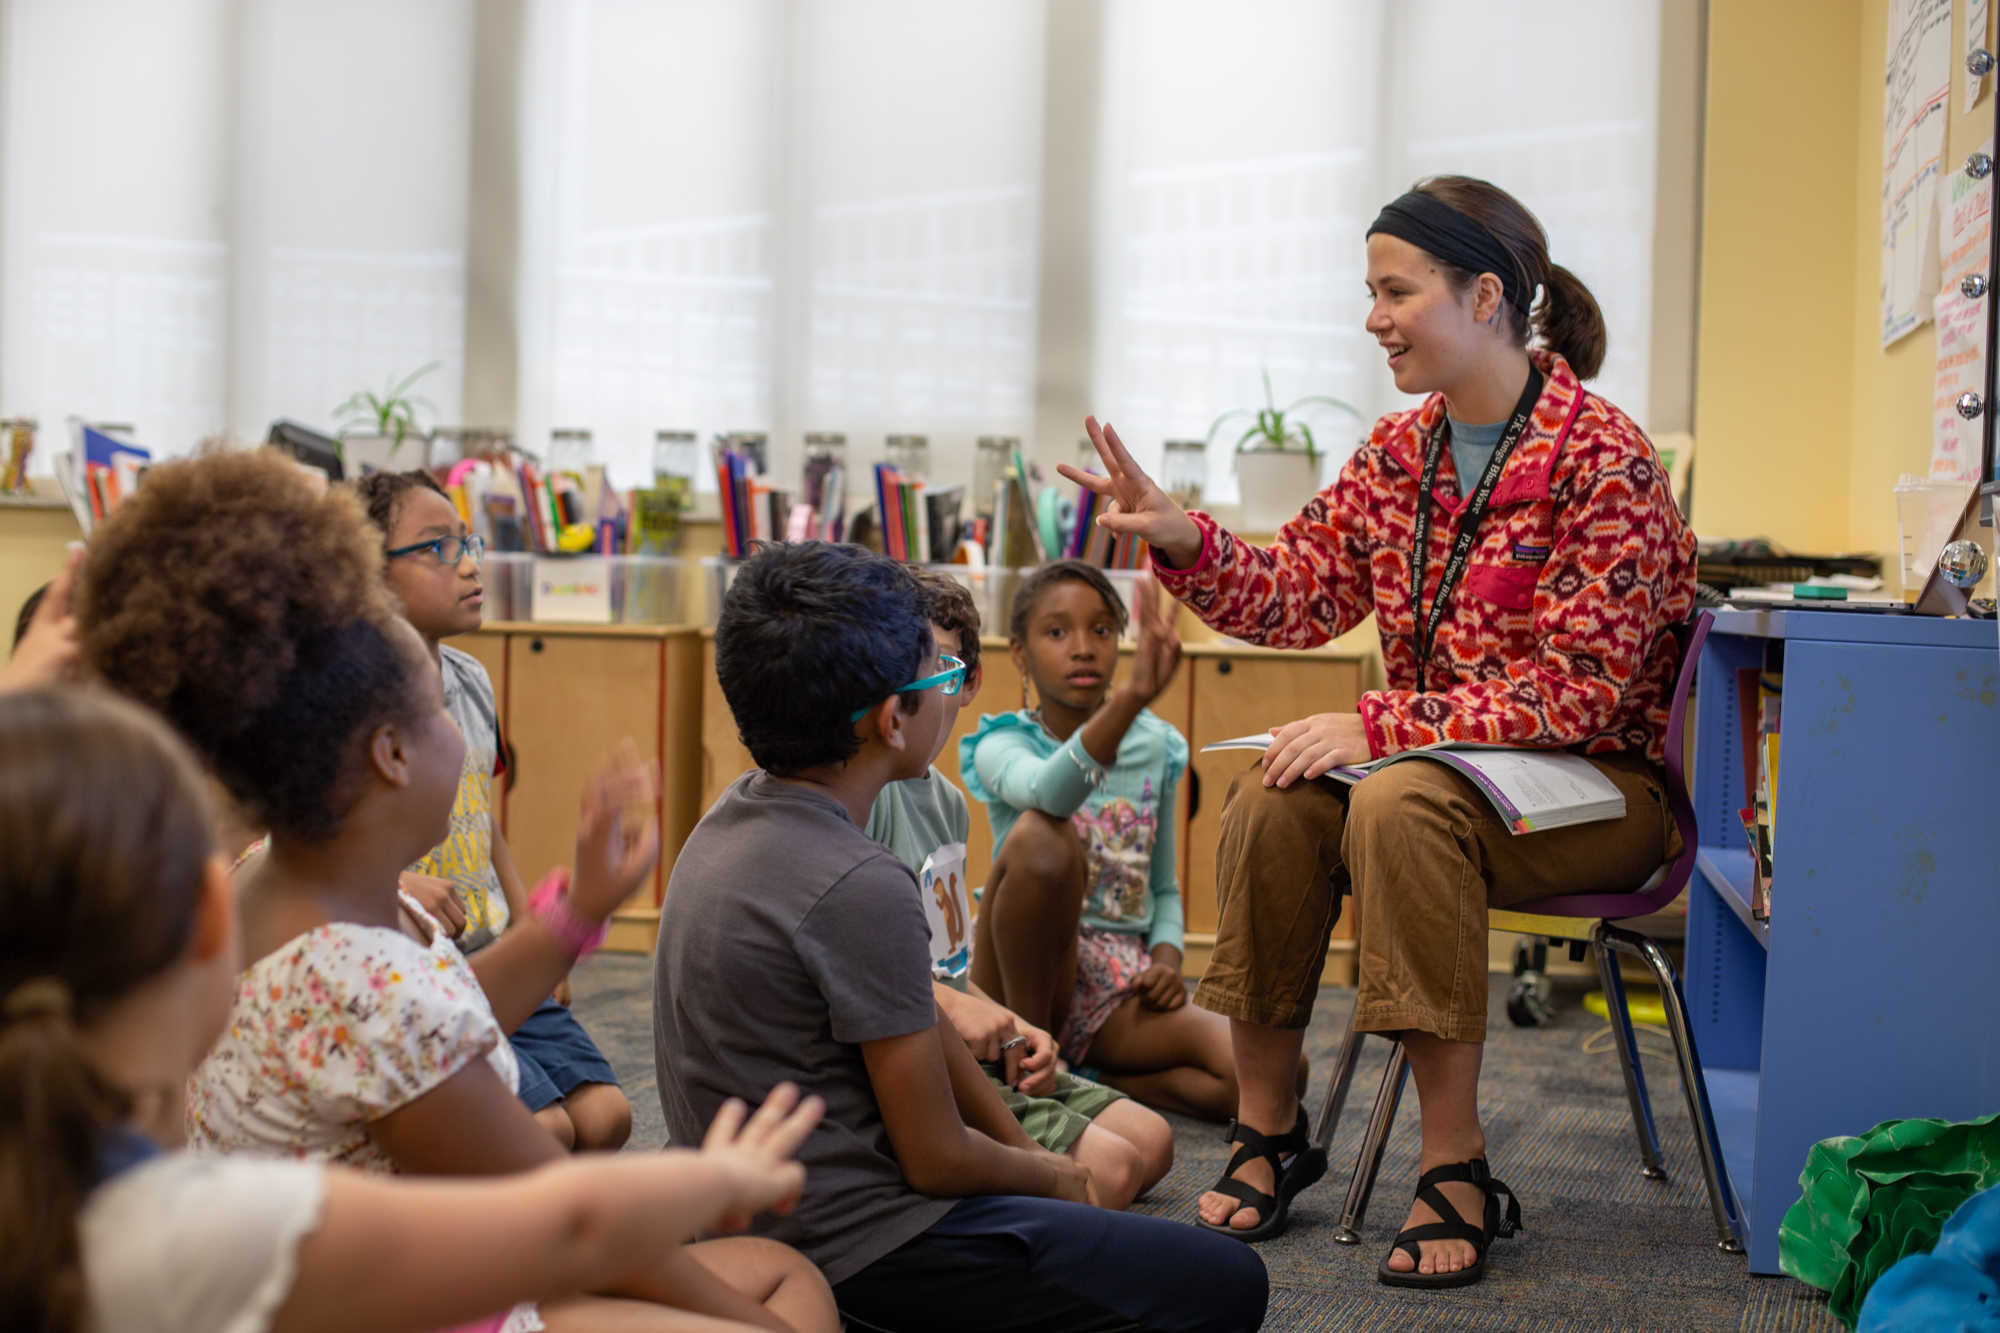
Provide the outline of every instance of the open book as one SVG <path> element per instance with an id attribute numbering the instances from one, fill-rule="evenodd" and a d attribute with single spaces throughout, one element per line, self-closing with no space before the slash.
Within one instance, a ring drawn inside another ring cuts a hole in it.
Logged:
<path id="1" fill-rule="evenodd" d="M 1330 769 L 1324 776 L 1353 786 L 1384 766 L 1411 759 L 1427 759 L 1447 764 L 1475 783 L 1516 834 L 1624 817 L 1627 807 L 1622 793 L 1587 760 L 1565 751 L 1495 746 L 1457 742 L 1445 742 L 1402 752 L 1367 764 Z M 1272 738 L 1266 734 L 1229 739 L 1203 747 L 1202 753 L 1227 750 L 1267 750 Z"/>

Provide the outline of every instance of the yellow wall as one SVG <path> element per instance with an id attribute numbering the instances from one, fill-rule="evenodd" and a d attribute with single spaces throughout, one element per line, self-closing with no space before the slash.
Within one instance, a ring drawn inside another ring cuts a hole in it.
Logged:
<path id="1" fill-rule="evenodd" d="M 1935 337 L 1928 323 L 1884 352 L 1879 341 L 1881 126 L 1888 0 L 1710 0 L 1696 428 L 1695 527 L 1706 537 L 1768 536 L 1795 550 L 1893 552 L 1897 546 L 1892 488 L 1899 474 L 1928 472 Z M 1959 113 L 1965 72 L 1956 57 L 1945 166 L 1953 170 L 1992 130 L 1993 92 L 1968 117 Z"/>

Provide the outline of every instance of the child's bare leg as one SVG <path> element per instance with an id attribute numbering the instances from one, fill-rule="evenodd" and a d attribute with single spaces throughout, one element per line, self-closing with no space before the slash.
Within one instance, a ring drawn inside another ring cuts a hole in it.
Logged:
<path id="1" fill-rule="evenodd" d="M 1058 1035 L 1068 1012 L 1075 985 L 1077 937 L 1081 913 L 1085 861 L 1082 845 L 1069 822 L 1031 810 L 1021 813 L 996 855 L 976 923 L 972 979 L 995 1000 L 1035 1026 Z"/>
<path id="2" fill-rule="evenodd" d="M 1148 1010 L 1135 996 L 1120 1004 L 1093 1040 L 1088 1058 L 1106 1071 L 1106 1082 L 1142 1102 L 1201 1118 L 1225 1122 L 1237 1113 L 1238 1084 L 1227 1019 L 1188 1004 L 1169 1011 Z"/>
<path id="3" fill-rule="evenodd" d="M 685 1251 L 714 1276 L 760 1304 L 797 1333 L 836 1333 L 841 1324 L 831 1290 L 818 1269 L 798 1251 L 773 1241 L 752 1237 L 732 1237 L 689 1244 Z"/>
<path id="4" fill-rule="evenodd" d="M 1141 1191 L 1146 1164 L 1136 1146 L 1094 1121 L 1069 1149 L 1067 1154 L 1090 1170 L 1090 1180 L 1097 1206 L 1119 1212 L 1129 1206 Z"/>
<path id="5" fill-rule="evenodd" d="M 1121 1100 L 1110 1105 L 1095 1118 L 1092 1127 L 1116 1136 L 1132 1146 L 1138 1155 L 1140 1163 L 1138 1181 L 1133 1197 L 1141 1196 L 1163 1179 L 1174 1162 L 1173 1130 L 1157 1112 L 1132 1100 Z"/>
<path id="6" fill-rule="evenodd" d="M 614 1084 L 592 1082 L 577 1085 L 561 1103 L 574 1127 L 574 1151 L 614 1151 L 624 1146 L 630 1135 L 632 1124 L 631 1106 L 621 1090 Z"/>
<path id="7" fill-rule="evenodd" d="M 565 1152 L 575 1151 L 577 1143 L 577 1129 L 562 1101 L 559 1100 L 533 1113 L 535 1120 L 548 1130 Z"/>
<path id="8" fill-rule="evenodd" d="M 641 1301 L 587 1296 L 540 1304 L 539 1310 L 548 1333 L 751 1333 L 750 1326 Z"/>

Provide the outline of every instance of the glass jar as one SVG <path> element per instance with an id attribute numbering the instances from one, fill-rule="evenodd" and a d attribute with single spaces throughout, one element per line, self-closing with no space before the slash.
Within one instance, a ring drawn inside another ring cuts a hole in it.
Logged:
<path id="1" fill-rule="evenodd" d="M 930 451 L 927 437 L 920 435 L 892 435 L 885 438 L 885 461 L 907 478 L 920 482 L 929 480 Z"/>
<path id="2" fill-rule="evenodd" d="M 1206 440 L 1170 440 L 1165 442 L 1159 484 L 1182 510 L 1200 508 L 1207 479 Z"/>
<path id="3" fill-rule="evenodd" d="M 838 468 L 842 475 L 836 480 L 845 498 L 846 436 L 836 432 L 814 432 L 804 436 L 803 492 L 804 501 L 818 513 L 824 514 L 827 497 L 824 493 L 828 477 Z"/>
<path id="4" fill-rule="evenodd" d="M 758 476 L 768 476 L 768 440 L 765 432 L 741 431 L 729 433 L 721 438 L 721 447 L 746 456 L 751 460 L 753 473 Z"/>
<path id="5" fill-rule="evenodd" d="M 982 436 L 977 439 L 973 483 L 973 509 L 976 514 L 990 518 L 994 510 L 996 488 L 1004 479 L 1020 444 L 1018 437 Z"/>
<path id="6" fill-rule="evenodd" d="M 701 460 L 697 434 L 692 430 L 657 430 L 652 457 L 652 466 L 655 488 L 664 488 L 668 478 L 678 479 L 683 485 L 691 484 L 700 472 Z"/>
<path id="7" fill-rule="evenodd" d="M 551 472 L 576 474 L 579 478 L 595 461 L 592 434 L 590 430 L 577 427 L 551 430 L 549 462 Z"/>

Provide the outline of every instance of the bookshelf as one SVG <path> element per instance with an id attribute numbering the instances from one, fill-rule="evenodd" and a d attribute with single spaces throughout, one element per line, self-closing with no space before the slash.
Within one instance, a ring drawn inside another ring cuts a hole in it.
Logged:
<path id="1" fill-rule="evenodd" d="M 1968 1119 L 2000 1110 L 2000 993 L 1990 983 L 1992 959 L 2000 953 L 2000 827 L 1982 807 L 2000 745 L 2000 633 L 1993 622 L 1825 612 L 1723 610 L 1708 639 L 1698 679 L 1694 792 L 1701 845 L 1689 895 L 1685 991 L 1729 1170 L 1746 1218 L 1750 1272 L 1779 1273 L 1777 1231 L 1812 1143 L 1897 1118 Z M 1736 673 L 1781 659 L 1785 691 L 1770 922 L 1750 915 L 1751 859 L 1738 813 L 1746 793 Z"/>

